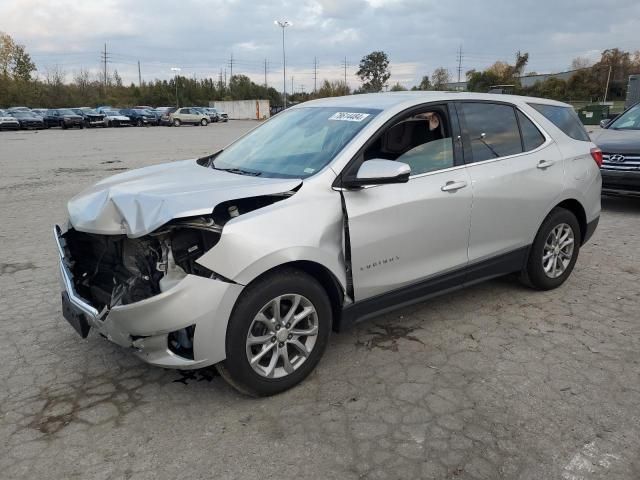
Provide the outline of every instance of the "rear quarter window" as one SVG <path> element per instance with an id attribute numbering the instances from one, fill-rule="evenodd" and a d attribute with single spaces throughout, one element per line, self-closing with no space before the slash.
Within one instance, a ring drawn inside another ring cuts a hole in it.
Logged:
<path id="1" fill-rule="evenodd" d="M 529 105 L 540 113 L 568 136 L 576 140 L 591 142 L 589 136 L 574 110 L 570 107 L 565 107 L 553 105 L 540 104 L 530 103 Z"/>

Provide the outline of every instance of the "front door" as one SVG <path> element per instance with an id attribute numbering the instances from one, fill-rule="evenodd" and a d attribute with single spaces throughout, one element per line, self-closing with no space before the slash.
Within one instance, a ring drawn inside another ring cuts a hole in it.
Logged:
<path id="1" fill-rule="evenodd" d="M 453 123 L 446 105 L 431 105 L 418 112 L 414 110 L 405 117 L 400 118 L 385 129 L 363 154 L 362 161 L 374 158 L 390 159 L 410 165 L 412 173 L 408 183 L 381 185 L 355 190 L 342 191 L 348 216 L 350 240 L 351 263 L 355 301 L 359 301 L 428 279 L 442 273 L 464 268 L 469 260 L 467 255 L 472 195 L 470 178 L 457 149 L 457 122 Z"/>

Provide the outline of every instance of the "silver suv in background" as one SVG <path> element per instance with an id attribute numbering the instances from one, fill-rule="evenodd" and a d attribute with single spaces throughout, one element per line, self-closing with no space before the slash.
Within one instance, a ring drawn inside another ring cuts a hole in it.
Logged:
<path id="1" fill-rule="evenodd" d="M 178 127 L 184 124 L 198 125 L 205 126 L 210 122 L 209 115 L 205 113 L 196 107 L 184 107 L 180 108 L 177 108 L 174 112 L 168 113 L 169 119 L 172 126 Z"/>
<path id="2" fill-rule="evenodd" d="M 221 151 L 203 158 L 142 168 L 107 178 L 73 198 L 68 204 L 69 226 L 54 228 L 64 289 L 62 299 L 64 317 L 85 338 L 92 327 L 109 340 L 130 349 L 144 361 L 167 368 L 191 369 L 215 364 L 224 378 L 241 391 L 253 395 L 269 395 L 288 389 L 303 380 L 316 366 L 329 340 L 330 332 L 397 307 L 498 276 L 517 272 L 528 286 L 541 290 L 556 288 L 568 280 L 582 246 L 593 233 L 599 220 L 602 154 L 589 139 L 571 106 L 550 100 L 502 95 L 428 92 L 359 95 L 317 100 L 285 110 Z"/>

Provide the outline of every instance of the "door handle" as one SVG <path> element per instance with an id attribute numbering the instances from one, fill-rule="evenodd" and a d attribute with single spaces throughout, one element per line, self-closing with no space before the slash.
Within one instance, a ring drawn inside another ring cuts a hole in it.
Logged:
<path id="1" fill-rule="evenodd" d="M 456 182 L 452 181 L 445 182 L 447 183 L 440 188 L 444 192 L 454 192 L 467 186 L 467 182 L 465 181 L 460 181 Z"/>
<path id="2" fill-rule="evenodd" d="M 545 169 L 555 164 L 555 161 L 542 160 L 537 164 L 537 168 L 541 169 Z"/>

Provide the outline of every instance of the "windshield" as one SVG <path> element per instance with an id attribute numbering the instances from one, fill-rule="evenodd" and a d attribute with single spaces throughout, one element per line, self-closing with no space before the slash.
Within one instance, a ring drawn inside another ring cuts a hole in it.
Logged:
<path id="1" fill-rule="evenodd" d="M 639 103 L 622 114 L 613 122 L 609 128 L 616 130 L 640 130 L 640 105 Z"/>
<path id="2" fill-rule="evenodd" d="M 331 161 L 357 133 L 375 117 L 380 110 L 319 107 L 309 107 L 287 110 L 245 136 L 215 157 L 212 168 L 232 171 L 234 173 L 265 176 L 270 177 L 305 178 L 319 171 Z"/>
<path id="3" fill-rule="evenodd" d="M 121 113 L 117 111 L 111 110 L 107 110 L 103 111 L 104 114 L 110 116 L 121 116 Z"/>
<path id="4" fill-rule="evenodd" d="M 59 114 L 64 115 L 76 115 L 76 113 L 69 109 L 60 109 L 58 110 Z"/>

